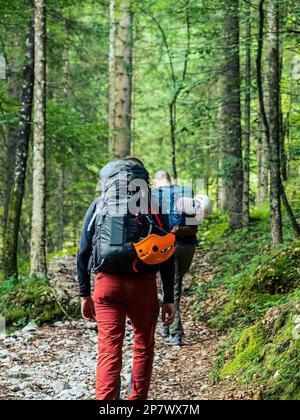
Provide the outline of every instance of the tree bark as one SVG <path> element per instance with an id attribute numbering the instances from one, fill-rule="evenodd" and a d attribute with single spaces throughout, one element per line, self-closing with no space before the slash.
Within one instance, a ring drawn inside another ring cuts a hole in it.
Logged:
<path id="1" fill-rule="evenodd" d="M 115 137 L 115 53 L 116 33 L 115 10 L 115 0 L 110 0 L 109 11 L 110 28 L 109 41 L 109 88 L 108 97 L 109 101 L 108 105 L 109 111 L 109 155 L 112 160 L 115 156 L 114 157 Z"/>
<path id="2" fill-rule="evenodd" d="M 132 64 L 133 42 L 133 15 L 131 9 L 131 1 L 127 0 L 121 3 L 112 1 L 110 14 L 111 18 L 111 27 L 110 42 L 112 42 L 110 53 L 110 78 L 109 99 L 113 101 L 109 106 L 110 150 L 111 158 L 121 159 L 130 154 L 131 150 L 132 91 Z M 119 19 L 115 19 L 118 15 Z"/>
<path id="3" fill-rule="evenodd" d="M 5 236 L 8 214 L 9 203 L 11 191 L 13 187 L 13 179 L 15 163 L 18 132 L 17 123 L 14 122 L 4 127 L 4 153 L 3 190 L 3 219 L 2 223 L 3 229 L 3 240 Z M 9 66 L 8 93 L 11 100 L 16 101 L 20 101 L 20 61 L 19 52 L 16 52 L 12 58 Z"/>
<path id="4" fill-rule="evenodd" d="M 251 73 L 251 38 L 252 34 L 251 21 L 251 5 L 249 0 L 246 3 L 247 10 L 246 8 L 246 52 L 245 75 L 245 125 L 244 148 L 244 179 L 243 202 L 243 225 L 248 226 L 250 222 L 250 161 L 251 139 Z"/>
<path id="5" fill-rule="evenodd" d="M 258 182 L 257 191 L 258 189 L 257 202 L 258 206 L 262 205 L 267 201 L 269 190 L 269 157 L 268 159 L 269 154 L 268 147 L 265 130 L 264 131 L 262 120 L 260 126 L 260 131 L 258 143 L 257 157 L 258 163 Z"/>
<path id="6" fill-rule="evenodd" d="M 176 138 L 176 128 L 177 124 L 176 117 L 176 107 L 177 97 L 169 106 L 170 126 L 171 149 L 172 151 L 172 170 L 173 178 L 176 180 L 178 176 L 177 169 L 177 158 L 176 147 L 177 143 Z"/>
<path id="7" fill-rule="evenodd" d="M 286 143 L 286 128 L 283 116 L 283 113 L 281 109 L 280 114 L 280 156 L 281 168 L 282 180 L 287 182 L 288 178 L 287 162 Z"/>
<path id="8" fill-rule="evenodd" d="M 225 158 L 223 162 L 223 168 L 227 189 L 228 207 L 230 218 L 230 227 L 234 229 L 243 228 L 243 167 L 242 144 L 241 115 L 240 92 L 240 67 L 239 44 L 239 0 L 225 0 L 224 8 L 225 12 L 224 27 L 224 48 L 225 60 L 224 79 L 222 98 L 223 98 L 222 117 L 224 125 L 224 142 Z"/>
<path id="9" fill-rule="evenodd" d="M 218 180 L 218 188 L 217 186 L 218 192 L 218 209 L 222 211 L 227 211 L 228 209 L 227 189 L 225 183 L 224 177 L 220 174 L 219 173 Z M 223 163 L 222 159 L 220 159 L 218 168 L 221 173 L 223 169 Z"/>
<path id="10" fill-rule="evenodd" d="M 65 226 L 65 169 L 63 164 L 61 164 L 58 170 L 58 196 L 59 202 L 58 200 L 57 227 L 57 247 L 60 251 L 63 247 L 65 238 L 64 234 Z"/>
<path id="11" fill-rule="evenodd" d="M 46 260 L 45 256 L 46 240 L 46 234 L 45 230 L 46 220 L 46 186 L 45 167 L 46 163 L 45 150 L 45 130 L 46 90 L 46 67 L 45 44 L 46 31 L 45 18 L 45 7 L 44 0 L 35 0 L 35 66 L 34 70 L 35 74 L 34 81 L 34 127 L 33 162 L 33 197 L 32 220 L 31 243 L 31 275 L 35 277 L 38 276 L 46 276 Z"/>
<path id="12" fill-rule="evenodd" d="M 269 11 L 268 55 L 269 75 L 269 90 L 270 94 L 269 99 L 270 108 L 269 119 L 270 143 L 270 195 L 271 217 L 271 230 L 273 247 L 283 242 L 281 203 L 280 152 L 280 65 L 279 29 L 279 6 L 275 0 L 270 2 Z"/>
<path id="13" fill-rule="evenodd" d="M 264 95 L 262 72 L 263 56 L 264 30 L 265 17 L 264 14 L 264 0 L 261 0 L 259 6 L 259 28 L 258 47 L 256 64 L 257 68 L 257 81 L 259 101 L 260 111 L 260 127 L 262 136 L 261 151 L 261 169 L 259 183 L 259 195 L 258 204 L 263 204 L 267 200 L 269 189 L 269 147 L 270 139 L 269 126 L 266 102 L 269 106 L 269 91 Z"/>
<path id="14" fill-rule="evenodd" d="M 266 139 L 268 147 L 269 154 L 272 155 L 271 142 L 270 129 L 265 107 L 264 98 L 262 78 L 262 57 L 264 41 L 264 29 L 265 15 L 264 8 L 265 0 L 260 0 L 259 7 L 259 34 L 258 41 L 257 64 L 257 81 L 259 101 L 260 108 L 262 119 L 266 134 Z M 279 177 L 280 185 L 280 192 L 284 206 L 285 206 L 287 213 L 296 236 L 300 236 L 300 227 L 296 219 L 287 197 L 281 177 Z M 280 135 L 277 133 L 273 133 L 275 140 Z M 270 56 L 272 55 L 272 48 L 270 48 L 269 51 Z M 276 146 L 279 152 L 279 145 Z M 275 35 L 279 36 L 279 31 Z M 271 62 L 274 57 L 270 57 Z M 279 112 L 276 108 L 274 112 Z M 280 165 L 280 155 L 279 157 L 279 167 Z M 272 30 L 271 36 L 274 36 Z M 277 65 L 279 68 L 279 60 Z M 278 151 L 275 151 L 277 156 Z M 275 49 L 276 49 L 277 44 L 276 42 Z M 280 87 L 280 80 L 279 82 L 279 89 Z M 278 97 L 276 100 L 278 101 Z M 274 158 L 278 159 L 277 157 Z"/>
<path id="15" fill-rule="evenodd" d="M 30 23 L 30 28 L 27 46 L 27 50 L 23 74 L 23 85 L 21 95 L 21 106 L 19 124 L 19 129 L 13 180 L 13 187 L 10 196 L 7 221 L 6 233 L 4 243 L 4 271 L 6 278 L 13 276 L 17 278 L 18 274 L 18 268 L 17 261 L 19 234 L 20 227 L 21 211 L 25 186 L 26 172 L 28 152 L 29 142 L 31 130 L 34 74 L 34 24 L 32 19 Z"/>

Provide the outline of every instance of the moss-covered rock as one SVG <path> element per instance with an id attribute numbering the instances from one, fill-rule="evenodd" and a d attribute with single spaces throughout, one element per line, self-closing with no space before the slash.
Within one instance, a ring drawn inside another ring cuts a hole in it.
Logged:
<path id="1" fill-rule="evenodd" d="M 220 354 L 218 360 L 219 378 L 233 378 L 239 382 L 243 383 L 247 383 L 262 390 L 262 398 L 267 399 L 296 400 L 300 400 L 300 335 L 298 330 L 300 330 L 300 308 L 299 299 L 297 298 L 290 302 L 268 312 L 263 320 L 250 327 L 244 329 L 239 333 L 238 337 L 234 334 L 232 338 L 231 345 L 232 350 L 228 350 L 229 345 L 222 356 Z"/>
<path id="2" fill-rule="evenodd" d="M 221 372 L 221 377 L 225 377 L 231 375 L 240 374 L 246 371 L 253 366 L 253 364 L 260 362 L 263 356 L 263 346 L 265 342 L 265 331 L 262 324 L 259 323 L 242 331 L 241 335 L 235 347 L 234 355 L 233 360 L 230 360 L 223 368 Z"/>
<path id="3" fill-rule="evenodd" d="M 40 325 L 50 322 L 53 322 L 71 317 L 79 317 L 79 303 L 75 304 L 65 300 L 58 301 L 52 288 L 47 279 L 43 279 L 21 278 L 18 282 L 12 279 L 2 282 L 0 288 L 0 314 L 5 317 L 8 328 L 16 328 L 21 327 L 33 320 Z"/>

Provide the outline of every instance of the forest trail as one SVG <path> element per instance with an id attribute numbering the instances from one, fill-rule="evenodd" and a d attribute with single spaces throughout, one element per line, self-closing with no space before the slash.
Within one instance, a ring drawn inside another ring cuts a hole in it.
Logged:
<path id="1" fill-rule="evenodd" d="M 227 337 L 211 330 L 206 323 L 195 320 L 193 306 L 195 302 L 195 296 L 191 294 L 185 293 L 182 300 L 182 319 L 185 332 L 183 348 L 167 347 L 160 336 L 158 327 L 157 331 L 156 360 L 152 384 L 150 394 L 150 399 L 175 400 L 245 400 L 254 398 L 254 392 L 251 390 L 242 390 L 233 383 L 212 384 L 211 372 L 220 343 Z M 206 256 L 202 251 L 197 251 L 192 269 L 192 274 L 186 275 L 184 289 L 186 292 L 193 282 L 210 282 L 213 278 L 212 268 L 208 262 Z M 222 296 L 215 296 L 214 300 L 222 300 L 225 294 L 221 293 Z M 211 299 L 208 299 L 206 304 L 211 304 Z"/>
<path id="2" fill-rule="evenodd" d="M 0 399 L 65 399 L 69 400 L 94 398 L 94 391 L 95 371 L 97 355 L 97 335 L 94 324 L 77 321 L 59 323 L 41 328 L 30 326 L 0 341 Z M 149 396 L 149 400 L 208 400 L 253 399 L 254 394 L 250 391 L 242 391 L 233 384 L 212 384 L 210 374 L 218 347 L 224 337 L 210 331 L 206 324 L 195 320 L 193 316 L 193 297 L 186 294 L 183 299 L 182 309 L 185 331 L 184 346 L 180 348 L 172 348 L 165 346 L 157 328 L 156 351 L 153 379 Z M 132 331 L 128 324 L 124 347 L 124 353 L 122 377 L 122 399 L 126 399 L 127 384 L 129 380 L 132 361 Z M 193 268 L 193 275 L 186 276 L 186 289 L 196 274 L 198 281 L 210 281 L 213 275 L 202 253 L 198 253 Z"/>

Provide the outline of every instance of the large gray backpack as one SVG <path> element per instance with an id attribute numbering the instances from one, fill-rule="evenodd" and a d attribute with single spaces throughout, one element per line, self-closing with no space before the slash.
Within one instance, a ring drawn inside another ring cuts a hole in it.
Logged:
<path id="1" fill-rule="evenodd" d="M 157 223 L 157 219 L 149 213 L 150 203 L 149 174 L 145 168 L 141 165 L 132 161 L 118 161 L 108 164 L 101 172 L 102 194 L 96 210 L 95 219 L 95 231 L 93 241 L 92 270 L 96 273 L 101 272 L 115 274 L 131 274 L 135 272 L 156 272 L 160 267 L 147 265 L 138 259 L 133 244 L 138 242 L 149 235 L 153 230 Z M 129 211 L 131 202 L 134 198 L 135 191 L 129 191 L 129 185 L 142 182 L 147 186 L 147 190 L 143 193 L 148 195 L 139 212 L 133 214 Z"/>

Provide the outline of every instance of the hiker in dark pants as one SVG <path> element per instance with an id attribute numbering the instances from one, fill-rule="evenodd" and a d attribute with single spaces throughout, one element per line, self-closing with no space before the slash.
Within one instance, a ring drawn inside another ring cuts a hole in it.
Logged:
<path id="1" fill-rule="evenodd" d="M 188 273 L 194 257 L 197 244 L 197 226 L 185 226 L 185 215 L 180 213 L 176 209 L 177 203 L 183 199 L 187 199 L 193 201 L 193 192 L 191 188 L 181 187 L 173 184 L 170 175 L 165 171 L 158 171 L 154 177 L 154 187 L 153 194 L 160 205 L 162 212 L 168 212 L 170 228 L 176 235 L 175 268 L 175 284 L 174 293 L 175 311 L 176 311 L 174 323 L 170 326 L 163 326 L 162 333 L 166 343 L 171 346 L 181 346 L 184 332 L 180 314 L 180 306 L 184 276 Z"/>
<path id="2" fill-rule="evenodd" d="M 129 209 L 134 196 L 129 181 L 145 181 L 148 195 L 149 175 L 139 159 L 131 157 L 122 161 L 113 162 L 101 170 L 102 196 L 93 202 L 88 211 L 85 218 L 77 261 L 77 266 L 83 318 L 92 321 L 98 320 L 98 346 L 99 350 L 96 385 L 96 400 L 117 400 L 122 364 L 122 349 L 126 324 L 126 316 L 130 319 L 134 332 L 134 358 L 129 400 L 147 400 L 154 358 L 154 336 L 159 310 L 156 281 L 156 273 L 160 270 L 164 292 L 164 301 L 162 311 L 162 319 L 165 325 L 171 325 L 175 317 L 174 300 L 174 281 L 175 267 L 174 263 L 175 239 L 174 235 L 167 232 L 168 226 L 168 218 L 152 213 L 148 206 L 133 213 Z M 90 266 L 96 274 L 95 288 L 93 298 L 91 297 Z M 117 211 L 123 206 L 126 210 L 124 214 Z M 120 177 L 121 172 L 125 177 L 126 188 L 124 193 L 124 177 Z M 146 197 L 142 194 L 141 202 Z"/>

